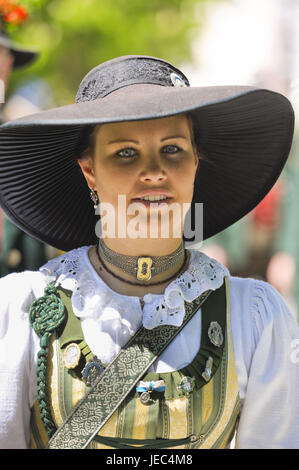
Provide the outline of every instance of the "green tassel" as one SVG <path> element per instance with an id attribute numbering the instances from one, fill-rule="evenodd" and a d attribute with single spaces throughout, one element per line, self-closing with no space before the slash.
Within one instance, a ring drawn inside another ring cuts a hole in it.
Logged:
<path id="1" fill-rule="evenodd" d="M 66 314 L 64 305 L 58 294 L 54 282 L 50 282 L 45 288 L 43 296 L 33 302 L 29 311 L 29 319 L 32 327 L 40 339 L 40 350 L 38 354 L 37 373 L 37 380 L 38 400 L 41 418 L 49 438 L 54 434 L 56 427 L 52 419 L 50 409 L 48 397 L 47 382 L 48 348 L 51 336 L 54 332 L 63 322 Z"/>

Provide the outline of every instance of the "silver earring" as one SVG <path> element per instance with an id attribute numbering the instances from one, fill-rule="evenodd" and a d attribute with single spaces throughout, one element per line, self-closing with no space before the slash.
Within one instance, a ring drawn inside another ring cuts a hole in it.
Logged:
<path id="1" fill-rule="evenodd" d="M 94 206 L 95 210 L 99 204 L 99 198 L 96 190 L 92 189 L 90 189 L 90 196 L 93 202 Z"/>

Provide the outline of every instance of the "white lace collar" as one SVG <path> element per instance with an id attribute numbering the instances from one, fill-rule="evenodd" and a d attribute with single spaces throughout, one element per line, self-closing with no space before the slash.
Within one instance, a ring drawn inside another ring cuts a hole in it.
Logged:
<path id="1" fill-rule="evenodd" d="M 207 290 L 215 290 L 222 285 L 224 276 L 228 276 L 229 272 L 223 265 L 199 251 L 190 249 L 190 260 L 188 268 L 184 273 L 170 283 L 166 288 L 164 294 L 147 294 L 142 297 L 144 302 L 143 313 L 140 304 L 140 297 L 123 295 L 115 292 L 99 277 L 90 262 L 88 255 L 89 246 L 85 246 L 68 252 L 57 258 L 51 260 L 39 269 L 45 274 L 48 282 L 55 280 L 56 285 L 72 291 L 72 304 L 75 315 L 80 318 L 92 318 L 101 322 L 103 332 L 105 328 L 105 322 L 109 321 L 111 328 L 111 321 L 116 320 L 116 324 L 121 320 L 123 327 L 127 324 L 129 330 L 136 330 L 142 320 L 144 328 L 151 329 L 162 324 L 181 326 L 185 314 L 184 301 L 190 302 Z"/>

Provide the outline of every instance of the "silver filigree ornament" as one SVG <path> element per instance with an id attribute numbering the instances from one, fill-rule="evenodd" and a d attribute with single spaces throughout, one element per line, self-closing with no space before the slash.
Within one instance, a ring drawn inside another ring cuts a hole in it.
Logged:
<path id="1" fill-rule="evenodd" d="M 184 393 L 187 394 L 192 392 L 195 386 L 195 378 L 193 377 L 184 376 L 181 380 L 177 387 L 178 390 L 183 390 Z"/>
<path id="2" fill-rule="evenodd" d="M 212 321 L 209 326 L 208 333 L 209 338 L 211 342 L 214 346 L 219 347 L 223 344 L 223 336 L 222 329 L 218 322 L 214 321 Z"/>

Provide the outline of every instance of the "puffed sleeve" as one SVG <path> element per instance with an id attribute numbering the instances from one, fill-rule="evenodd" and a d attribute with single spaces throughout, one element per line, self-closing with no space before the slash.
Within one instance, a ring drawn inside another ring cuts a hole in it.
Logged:
<path id="1" fill-rule="evenodd" d="M 233 333 L 238 359 L 239 379 L 241 387 L 242 409 L 236 439 L 236 448 L 259 449 L 299 449 L 299 400 L 298 396 L 299 384 L 299 327 L 294 317 L 290 312 L 285 302 L 278 292 L 266 282 L 254 280 L 239 280 L 239 290 L 243 299 L 238 306 L 234 300 L 234 311 L 233 315 L 239 324 Z"/>
<path id="2" fill-rule="evenodd" d="M 37 272 L 14 273 L 0 279 L 0 409 L 0 448 L 4 449 L 15 448 L 27 448 L 29 443 L 30 421 L 30 410 L 36 398 L 36 384 L 35 371 L 36 353 L 38 346 L 38 339 L 29 324 L 28 312 L 31 304 L 38 295 L 42 294 L 43 289 L 41 274 Z"/>

